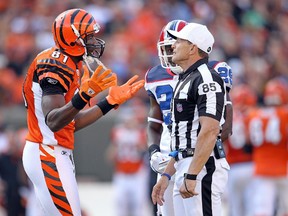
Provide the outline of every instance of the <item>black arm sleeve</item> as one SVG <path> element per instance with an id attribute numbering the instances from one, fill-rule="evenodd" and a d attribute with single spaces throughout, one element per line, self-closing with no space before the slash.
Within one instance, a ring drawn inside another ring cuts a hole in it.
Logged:
<path id="1" fill-rule="evenodd" d="M 66 92 L 65 89 L 61 86 L 59 82 L 55 83 L 56 84 L 49 82 L 48 82 L 47 78 L 45 78 L 40 81 L 40 85 L 42 89 L 43 93 L 43 95 L 47 95 L 62 94 L 62 95 Z"/>

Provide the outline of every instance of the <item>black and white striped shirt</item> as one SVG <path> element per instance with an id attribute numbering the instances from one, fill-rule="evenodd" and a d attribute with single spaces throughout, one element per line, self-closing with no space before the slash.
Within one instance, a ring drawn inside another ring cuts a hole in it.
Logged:
<path id="1" fill-rule="evenodd" d="M 221 119 L 223 120 L 224 106 L 226 96 L 224 83 L 220 76 L 213 69 L 209 69 L 207 65 L 208 59 L 205 58 L 198 61 L 187 69 L 187 71 L 179 76 L 179 80 L 174 92 L 174 97 L 172 103 L 172 114 L 171 121 L 172 119 L 171 132 L 171 150 L 175 150 L 189 148 L 195 148 L 198 134 L 200 130 L 199 116 L 207 116 L 215 119 L 219 121 L 219 127 Z"/>

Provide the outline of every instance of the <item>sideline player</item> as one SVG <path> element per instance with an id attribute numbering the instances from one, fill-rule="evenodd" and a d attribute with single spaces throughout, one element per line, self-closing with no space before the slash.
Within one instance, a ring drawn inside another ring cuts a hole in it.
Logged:
<path id="1" fill-rule="evenodd" d="M 118 109 L 120 112 L 117 116 L 116 123 L 111 130 L 111 143 L 107 151 L 107 159 L 114 164 L 113 181 L 112 181 L 114 192 L 114 200 L 116 209 L 115 216 L 145 216 L 148 199 L 147 193 L 148 187 L 148 168 L 146 162 L 146 158 L 144 157 L 146 149 L 146 135 L 144 123 L 146 115 L 145 104 L 141 103 L 141 100 L 137 101 L 130 100 L 127 106 L 122 106 Z"/>
<path id="2" fill-rule="evenodd" d="M 253 188 L 253 193 L 250 199 L 253 216 L 268 216 L 272 215 L 283 216 L 288 215 L 288 181 L 287 177 L 288 171 L 288 167 L 287 163 L 288 159 L 288 152 L 287 148 L 288 138 L 287 132 L 288 128 L 288 111 L 287 107 L 288 101 L 288 86 L 287 82 L 278 77 L 269 80 L 265 86 L 263 98 L 265 106 L 254 110 L 248 115 L 249 135 L 250 141 L 253 146 L 253 159 L 254 165 Z"/>
<path id="3" fill-rule="evenodd" d="M 125 85 L 117 86 L 117 75 L 106 69 L 101 73 L 103 66 L 99 66 L 90 78 L 86 65 L 80 84 L 79 71 L 81 70 L 83 60 L 87 63 L 89 58 L 96 59 L 103 54 L 105 42 L 97 37 L 100 27 L 91 14 L 81 9 L 71 9 L 60 14 L 55 20 L 52 26 L 52 31 L 56 46 L 39 53 L 30 66 L 23 87 L 23 94 L 27 111 L 28 132 L 23 154 L 23 166 L 34 186 L 36 195 L 40 202 L 46 216 L 74 215 L 81 216 L 80 204 L 72 152 L 74 148 L 74 132 L 79 130 L 93 123 L 112 109 L 130 99 L 144 84 L 144 80 L 136 82 L 137 77 L 132 77 Z M 109 95 L 95 106 L 82 110 L 91 99 L 110 86 Z"/>
<path id="4" fill-rule="evenodd" d="M 170 152 L 170 134 L 168 126 L 170 124 L 171 110 L 170 106 L 174 88 L 176 86 L 178 79 L 178 74 L 182 73 L 182 68 L 170 61 L 173 55 L 171 45 L 176 41 L 167 35 L 167 30 L 180 31 L 188 22 L 181 20 L 173 20 L 166 25 L 162 30 L 157 45 L 159 58 L 161 65 L 158 65 L 149 70 L 146 75 L 146 80 L 145 87 L 150 98 L 150 109 L 148 119 L 148 125 L 147 129 L 149 150 L 151 159 L 150 160 L 150 164 L 152 169 L 159 174 L 162 174 L 171 157 L 168 156 Z M 165 202 L 158 210 L 158 215 L 169 216 L 174 216 L 173 203 L 173 192 L 174 178 L 170 178 L 169 185 L 164 195 Z M 209 62 L 209 66 L 217 71 L 225 82 L 227 91 L 229 92 L 232 87 L 232 69 L 224 62 L 212 61 Z M 227 95 L 226 114 L 227 118 L 222 131 L 221 137 L 224 142 L 232 132 L 232 105 L 228 94 Z"/>

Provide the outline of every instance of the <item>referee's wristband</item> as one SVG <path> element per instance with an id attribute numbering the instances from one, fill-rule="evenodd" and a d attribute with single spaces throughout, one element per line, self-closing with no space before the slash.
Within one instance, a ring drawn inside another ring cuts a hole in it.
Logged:
<path id="1" fill-rule="evenodd" d="M 184 173 L 184 179 L 192 180 L 196 180 L 197 179 L 197 175 L 193 174 Z"/>
<path id="2" fill-rule="evenodd" d="M 171 180 L 171 175 L 170 175 L 167 173 L 162 173 L 161 176 L 165 176 L 169 179 L 167 180 Z"/>

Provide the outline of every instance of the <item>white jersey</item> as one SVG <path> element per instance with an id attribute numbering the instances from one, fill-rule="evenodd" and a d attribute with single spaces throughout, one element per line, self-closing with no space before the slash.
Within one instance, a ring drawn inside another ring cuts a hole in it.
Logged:
<path id="1" fill-rule="evenodd" d="M 173 95 L 173 91 L 178 81 L 178 75 L 172 74 L 171 70 L 162 68 L 161 65 L 158 65 L 149 70 L 146 74 L 145 88 L 149 96 L 154 97 L 159 105 L 162 112 L 163 117 L 163 121 L 162 125 L 163 127 L 163 131 L 161 135 L 160 148 L 162 153 L 169 154 L 171 151 L 170 146 L 170 142 L 171 138 L 168 126 L 171 122 L 171 102 Z"/>

